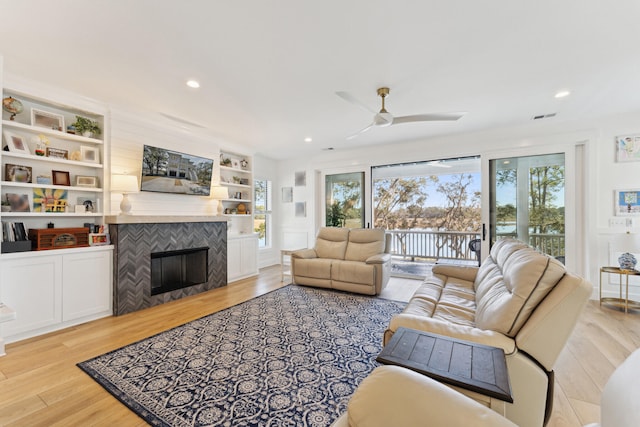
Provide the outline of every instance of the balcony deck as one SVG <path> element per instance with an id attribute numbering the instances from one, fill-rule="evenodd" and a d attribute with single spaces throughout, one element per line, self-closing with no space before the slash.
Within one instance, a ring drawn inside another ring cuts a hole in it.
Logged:
<path id="1" fill-rule="evenodd" d="M 470 241 L 481 238 L 479 233 L 471 232 L 412 230 L 387 230 L 387 233 L 391 234 L 392 276 L 420 278 L 430 275 L 433 266 L 437 260 L 447 260 L 466 261 L 470 263 L 477 263 L 477 256 L 470 248 Z M 564 262 L 564 235 L 558 234 L 532 234 L 527 237 L 529 245 Z M 498 237 L 516 237 L 510 234 L 505 234 Z"/>

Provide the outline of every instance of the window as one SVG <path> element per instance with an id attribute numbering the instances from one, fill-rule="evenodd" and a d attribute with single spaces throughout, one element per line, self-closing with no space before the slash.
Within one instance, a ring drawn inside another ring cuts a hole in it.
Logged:
<path id="1" fill-rule="evenodd" d="M 356 228 L 364 227 L 364 172 L 356 172 L 331 175 L 326 175 L 325 180 L 326 211 L 325 226 Z"/>
<path id="2" fill-rule="evenodd" d="M 271 235 L 272 195 L 272 183 L 268 180 L 255 180 L 254 183 L 255 187 L 254 214 L 254 231 L 258 233 L 259 237 L 259 248 L 266 248 L 271 246 Z"/>

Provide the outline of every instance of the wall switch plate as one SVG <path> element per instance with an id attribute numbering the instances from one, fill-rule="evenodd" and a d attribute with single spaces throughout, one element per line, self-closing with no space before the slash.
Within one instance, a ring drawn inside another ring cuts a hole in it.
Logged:
<path id="1" fill-rule="evenodd" d="M 624 227 L 631 228 L 635 226 L 636 226 L 638 221 L 633 218 L 617 217 L 613 217 L 609 219 L 609 227 L 614 228 Z"/>

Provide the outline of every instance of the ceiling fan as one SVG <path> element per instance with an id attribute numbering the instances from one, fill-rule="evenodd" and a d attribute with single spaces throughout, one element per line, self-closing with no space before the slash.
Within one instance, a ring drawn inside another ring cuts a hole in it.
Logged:
<path id="1" fill-rule="evenodd" d="M 373 127 L 385 127 L 400 124 L 414 122 L 437 121 L 455 121 L 461 118 L 466 112 L 441 113 L 437 113 L 413 115 L 407 116 L 395 117 L 385 109 L 385 98 L 390 94 L 390 89 L 386 87 L 377 88 L 377 93 L 381 98 L 381 108 L 379 112 L 374 111 L 347 92 L 341 91 L 336 92 L 337 95 L 346 101 L 356 105 L 374 114 L 374 116 L 371 124 L 354 134 L 346 138 L 351 139 L 367 131 Z"/>

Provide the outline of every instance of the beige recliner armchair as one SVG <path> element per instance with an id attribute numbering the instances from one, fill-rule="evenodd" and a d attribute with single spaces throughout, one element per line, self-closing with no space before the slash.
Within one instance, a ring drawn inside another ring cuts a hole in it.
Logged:
<path id="1" fill-rule="evenodd" d="M 390 238 L 383 229 L 356 229 L 325 227 L 319 230 L 314 248 L 294 252 L 291 256 L 293 282 L 300 285 L 328 288 L 370 295 L 377 295 L 388 283 L 391 269 Z"/>
<path id="2" fill-rule="evenodd" d="M 383 366 L 376 369 L 361 383 L 349 402 L 347 412 L 334 423 L 332 427 L 377 427 L 400 426 L 462 427 L 515 427 L 514 423 L 488 408 L 452 389 L 427 377 L 404 368 L 393 366 Z M 612 374 L 603 390 L 601 398 L 601 424 L 590 424 L 585 427 L 640 427 L 640 380 L 640 348 L 627 358 Z"/>

